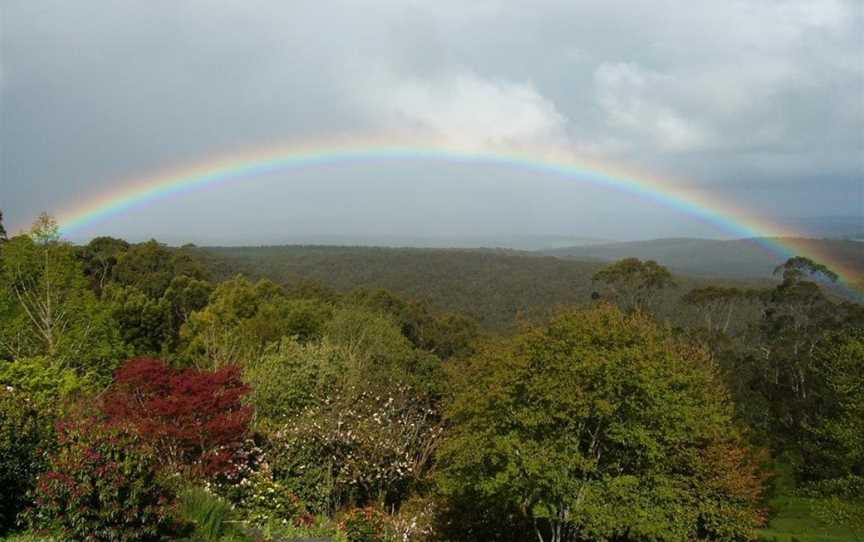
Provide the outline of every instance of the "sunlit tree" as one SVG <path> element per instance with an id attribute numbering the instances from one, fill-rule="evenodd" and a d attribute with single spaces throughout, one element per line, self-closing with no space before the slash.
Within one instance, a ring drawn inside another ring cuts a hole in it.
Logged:
<path id="1" fill-rule="evenodd" d="M 588 539 L 735 540 L 753 537 L 760 518 L 757 508 L 762 485 L 754 461 L 732 423 L 733 407 L 708 355 L 701 348 L 677 342 L 640 313 L 630 317 L 609 306 L 565 314 L 544 328 L 534 329 L 511 340 L 486 347 L 457 372 L 457 395 L 448 416 L 452 428 L 439 453 L 440 488 L 461 502 L 493 503 L 518 510 L 533 523 L 537 540 L 559 542 Z"/>
<path id="2" fill-rule="evenodd" d="M 85 369 L 93 369 L 92 363 L 112 363 L 112 358 L 123 351 L 117 330 L 105 308 L 100 305 L 91 291 L 71 245 L 61 240 L 57 223 L 44 212 L 35 222 L 29 234 L 14 237 L 4 244 L 2 267 L 0 278 L 0 304 L 6 307 L 6 320 L 0 334 L 0 346 L 7 357 L 15 358 L 42 354 Z"/>

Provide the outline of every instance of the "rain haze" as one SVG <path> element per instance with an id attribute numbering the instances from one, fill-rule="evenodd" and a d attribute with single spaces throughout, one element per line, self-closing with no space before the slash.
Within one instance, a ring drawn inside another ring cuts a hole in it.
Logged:
<path id="1" fill-rule="evenodd" d="M 334 140 L 439 141 L 456 148 L 499 152 L 549 149 L 683 185 L 753 216 L 768 217 L 795 227 L 829 220 L 864 230 L 864 6 L 859 1 L 546 1 L 230 1 L 88 2 L 5 0 L 0 7 L 0 172 L 0 204 L 8 230 L 24 229 L 40 211 L 59 214 L 140 179 L 260 149 Z M 735 234 L 634 194 L 535 171 L 494 164 L 457 163 L 422 158 L 335 163 L 248 176 L 152 201 L 70 233 L 76 241 L 107 233 L 137 241 L 153 237 L 170 243 L 245 244 L 293 242 L 472 245 L 516 245 L 543 238 L 626 240 L 681 236 L 726 237 Z"/>

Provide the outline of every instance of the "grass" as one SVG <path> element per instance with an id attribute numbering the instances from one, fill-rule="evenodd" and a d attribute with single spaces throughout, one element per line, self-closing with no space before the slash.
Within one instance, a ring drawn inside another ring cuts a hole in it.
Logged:
<path id="1" fill-rule="evenodd" d="M 815 516 L 814 509 L 821 499 L 796 496 L 795 491 L 796 487 L 792 464 L 777 464 L 774 469 L 776 474 L 772 484 L 772 496 L 768 503 L 771 513 L 768 526 L 760 532 L 760 539 L 764 541 L 775 542 L 864 542 L 846 527 L 826 524 Z"/>
<path id="2" fill-rule="evenodd" d="M 60 542 L 60 539 L 38 535 L 31 532 L 20 532 L 18 533 L 11 533 L 4 536 L 0 536 L 0 542 Z"/>
<path id="3" fill-rule="evenodd" d="M 858 542 L 854 534 L 844 527 L 827 525 L 817 519 L 813 514 L 813 508 L 818 499 L 789 496 L 777 496 L 770 501 L 770 507 L 774 512 L 767 528 L 760 533 L 760 538 L 767 541 L 792 542 L 796 539 L 801 542 Z"/>

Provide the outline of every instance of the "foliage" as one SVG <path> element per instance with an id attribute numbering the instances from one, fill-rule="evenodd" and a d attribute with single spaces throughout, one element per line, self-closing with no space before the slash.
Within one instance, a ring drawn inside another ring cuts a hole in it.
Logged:
<path id="1" fill-rule="evenodd" d="M 311 407 L 284 425 L 271 436 L 273 449 L 272 457 L 273 467 L 279 478 L 305 482 L 298 494 L 329 511 L 342 504 L 376 502 L 383 506 L 397 504 L 406 496 L 408 491 L 422 479 L 430 465 L 431 457 L 442 433 L 435 406 L 415 390 L 405 385 L 398 385 L 339 390 L 321 404 Z"/>
<path id="2" fill-rule="evenodd" d="M 368 507 L 364 508 L 355 508 L 348 511 L 344 514 L 340 522 L 340 527 L 345 534 L 348 542 L 385 542 L 388 540 L 387 533 L 387 519 L 385 514 L 376 508 Z"/>
<path id="3" fill-rule="evenodd" d="M 843 477 L 811 483 L 803 488 L 801 492 L 804 496 L 815 498 L 813 509 L 814 515 L 826 525 L 846 527 L 859 540 L 864 540 L 864 476 L 850 474 Z"/>
<path id="4" fill-rule="evenodd" d="M 89 289 L 71 245 L 58 240 L 57 227 L 48 217 L 43 217 L 34 227 L 30 234 L 15 237 L 4 244 L 2 266 L 0 273 L 0 307 L 5 307 L 5 325 L 0 328 L 0 356 L 11 358 L 45 355 L 62 360 L 84 371 L 95 371 L 106 377 L 113 368 L 112 360 L 122 355 L 123 347 L 114 322 Z"/>
<path id="5" fill-rule="evenodd" d="M 237 515 L 230 503 L 202 487 L 188 487 L 180 492 L 178 500 L 178 513 L 180 520 L 187 524 L 185 529 L 192 531 L 183 539 L 192 542 L 227 542 L 235 540 L 248 540 L 246 536 L 242 536 L 234 524 L 234 519 Z"/>
<path id="6" fill-rule="evenodd" d="M 162 297 L 176 277 L 183 276 L 198 280 L 205 280 L 209 277 L 198 259 L 191 253 L 184 249 L 171 249 L 152 239 L 147 242 L 133 245 L 118 256 L 117 263 L 113 267 L 111 275 L 113 281 L 121 285 L 134 287 L 142 291 L 151 298 L 157 299 Z"/>
<path id="7" fill-rule="evenodd" d="M 146 354 L 155 355 L 161 352 L 163 344 L 170 339 L 171 331 L 170 309 L 162 299 L 153 299 L 144 292 L 132 286 L 122 286 L 115 284 L 110 284 L 104 289 L 103 298 L 111 310 L 113 317 L 118 324 L 124 341 L 136 354 Z"/>
<path id="8" fill-rule="evenodd" d="M 301 343 L 294 339 L 285 339 L 271 347 L 262 357 L 244 367 L 244 379 L 252 388 L 251 396 L 257 420 L 262 423 L 271 423 L 283 421 L 318 403 L 333 391 L 340 377 L 351 365 L 351 353 L 345 348 L 328 343 Z"/>
<path id="9" fill-rule="evenodd" d="M 812 419 L 812 423 L 804 423 L 803 448 L 810 460 L 806 466 L 809 477 L 837 477 L 848 473 L 864 475 L 864 328 L 832 333 L 816 347 L 813 356 L 813 377 L 820 382 L 818 408 Z"/>
<path id="10" fill-rule="evenodd" d="M 190 315 L 188 321 L 181 331 L 181 336 L 186 345 L 186 355 L 191 359 L 207 359 L 210 365 L 217 367 L 227 363 L 242 363 L 257 358 L 271 345 L 286 337 L 295 336 L 302 341 L 318 338 L 324 322 L 329 316 L 329 305 L 314 300 L 290 299 L 280 287 L 269 281 L 260 281 L 254 284 L 241 276 L 219 284 L 214 291 L 206 308 Z"/>
<path id="11" fill-rule="evenodd" d="M 826 266 L 805 257 L 796 256 L 788 259 L 787 261 L 775 268 L 774 275 L 782 275 L 783 281 L 788 283 L 799 281 L 806 277 L 822 278 L 835 283 L 839 279 L 838 275 Z"/>
<path id="12" fill-rule="evenodd" d="M 367 383 L 376 380 L 391 380 L 403 382 L 416 386 L 431 394 L 438 394 L 442 392 L 441 387 L 443 377 L 440 372 L 440 359 L 430 353 L 415 349 L 409 340 L 403 335 L 396 321 L 390 315 L 354 306 L 341 307 L 334 311 L 332 319 L 325 324 L 323 332 L 327 340 L 344 349 L 349 355 L 350 364 L 346 369 L 345 380 L 351 384 L 362 382 Z"/>
<path id="13" fill-rule="evenodd" d="M 442 359 L 470 354 L 472 350 L 472 344 L 478 335 L 478 326 L 476 321 L 464 315 L 449 312 L 438 315 L 427 303 L 415 301 L 406 302 L 384 289 L 369 290 L 357 289 L 348 296 L 348 303 L 355 304 L 380 312 L 391 315 L 398 323 L 404 336 L 417 348 L 429 351 Z"/>
<path id="14" fill-rule="evenodd" d="M 598 271 L 593 275 L 592 280 L 603 284 L 606 288 L 614 301 L 625 311 L 636 311 L 648 309 L 651 303 L 662 289 L 676 286 L 668 269 L 652 260 L 642 261 L 636 258 L 625 258 Z"/>
<path id="15" fill-rule="evenodd" d="M 213 273 L 227 279 L 238 273 L 267 278 L 285 285 L 316 281 L 339 292 L 349 292 L 356 289 L 373 291 L 384 288 L 403 298 L 428 302 L 435 310 L 466 315 L 485 329 L 508 330 L 514 328 L 514 319 L 520 315 L 532 319 L 545 317 L 556 305 L 571 305 L 587 302 L 591 293 L 590 277 L 600 266 L 595 263 L 577 262 L 505 250 L 413 249 L 355 247 L 291 246 L 210 248 L 201 251 Z M 370 309 L 382 310 L 373 304 Z"/>
<path id="16" fill-rule="evenodd" d="M 83 272 L 89 280 L 91 288 L 97 293 L 101 293 L 113 276 L 113 271 L 116 266 L 121 255 L 125 253 L 130 247 L 129 243 L 124 240 L 103 236 L 94 238 L 89 244 L 78 248 L 76 254 L 82 265 Z"/>
<path id="17" fill-rule="evenodd" d="M 856 336 L 864 326 L 864 307 L 846 302 L 837 303 L 818 285 L 797 270 L 808 260 L 791 259 L 785 279 L 775 287 L 761 291 L 755 298 L 761 304 L 761 318 L 745 332 L 715 346 L 742 419 L 766 442 L 778 449 L 788 449 L 809 456 L 800 474 L 810 478 L 836 475 L 837 470 L 849 465 L 850 456 L 835 466 L 840 457 L 831 455 L 834 451 L 845 455 L 844 447 L 855 446 L 856 438 L 851 434 L 845 437 L 840 433 L 853 428 L 848 418 L 843 422 L 844 411 L 854 416 L 855 403 L 840 391 L 860 376 L 860 356 L 855 353 Z"/>
<path id="18" fill-rule="evenodd" d="M 212 288 L 210 283 L 185 276 L 178 276 L 171 280 L 170 285 L 159 298 L 153 298 L 144 291 L 134 286 L 124 286 L 117 284 L 110 284 L 104 290 L 103 296 L 120 328 L 125 342 L 137 353 L 154 355 L 164 351 L 176 349 L 181 328 L 193 313 L 206 307 Z"/>
<path id="19" fill-rule="evenodd" d="M 626 260 L 606 267 L 514 252 L 300 247 L 201 250 L 101 237 L 80 248 L 62 241 L 55 221 L 43 214 L 29 233 L 3 242 L 0 257 L 0 387 L 0 422 L 0 476 L 18 508 L 49 456 L 60 476 L 44 477 L 48 517 L 35 508 L 28 517 L 44 526 L 116 524 L 136 509 L 132 500 L 162 493 L 168 500 L 151 506 L 153 513 L 194 517 L 200 528 L 171 534 L 196 539 L 296 536 L 342 538 L 333 519 L 352 507 L 374 506 L 393 540 L 537 540 L 744 540 L 761 518 L 762 456 L 748 449 L 744 435 L 791 457 L 804 489 L 770 502 L 776 516 L 767 535 L 796 532 L 851 537 L 849 529 L 819 524 L 857 521 L 861 499 L 847 482 L 863 475 L 864 306 L 836 299 L 831 269 L 805 258 L 792 258 L 775 271 L 782 280 L 760 285 L 679 278 L 682 288 L 674 290 L 668 270 L 652 261 Z M 592 274 L 625 314 L 604 305 L 576 313 L 560 305 L 588 304 Z M 152 359 L 135 359 L 116 374 L 116 382 L 103 393 L 118 362 L 132 354 L 170 359 L 182 370 Z M 55 455 L 50 419 L 64 412 L 68 417 Z M 98 417 L 73 412 L 72 398 L 100 409 Z M 174 509 L 164 474 L 175 489 L 192 486 Z M 519 331 L 518 336 L 480 337 L 479 328 Z M 559 313 L 546 327 L 532 328 L 529 322 Z M 644 312 L 655 311 L 668 325 L 662 330 Z M 61 506 L 75 507 L 68 520 L 59 517 Z M 258 282 L 233 275 L 240 269 Z M 249 531 L 229 528 L 240 520 Z"/>
<path id="20" fill-rule="evenodd" d="M 272 471 L 263 450 L 250 438 L 234 455 L 230 462 L 230 467 L 210 482 L 206 483 L 209 489 L 226 499 L 241 511 L 245 520 L 255 526 L 260 527 L 274 524 L 289 525 L 308 525 L 312 519 L 301 500 L 280 482 L 273 477 Z"/>
<path id="21" fill-rule="evenodd" d="M 125 428 L 107 426 L 95 420 L 79 419 L 59 425 L 58 449 L 51 457 L 48 471 L 40 476 L 35 493 L 35 507 L 28 512 L 28 519 L 32 526 L 61 532 L 64 540 L 72 542 L 83 541 L 127 542 L 157 540 L 172 527 L 173 493 L 158 476 L 159 456 L 145 445 L 137 435 Z"/>
<path id="22" fill-rule="evenodd" d="M 27 532 L 22 532 L 10 534 L 6 537 L 0 538 L 0 541 L 5 542 L 66 542 L 53 536 L 40 533 L 35 533 L 31 531 L 25 531 Z"/>
<path id="23" fill-rule="evenodd" d="M 250 389 L 242 382 L 238 368 L 228 366 L 214 372 L 193 369 L 175 370 L 158 360 L 139 358 L 128 361 L 117 373 L 114 385 L 104 394 L 101 406 L 110 423 L 132 426 L 145 442 L 153 446 L 162 461 L 173 468 L 207 476 L 218 474 L 226 469 L 238 446 L 244 441 L 252 410 L 241 402 Z"/>
<path id="24" fill-rule="evenodd" d="M 8 362 L 0 362 L 0 386 L 6 386 L 14 389 L 25 396 L 42 410 L 53 410 L 97 388 L 94 378 L 86 374 L 82 376 L 79 371 L 66 367 L 56 360 L 43 356 L 21 358 Z"/>
<path id="25" fill-rule="evenodd" d="M 440 450 L 440 487 L 445 494 L 477 493 L 520 508 L 534 523 L 537 537 L 548 540 L 572 540 L 578 538 L 652 537 L 657 540 L 683 540 L 699 536 L 730 540 L 752 536 L 760 518 L 757 508 L 762 479 L 731 422 L 732 406 L 705 351 L 673 341 L 644 316 L 625 316 L 614 308 L 602 307 L 563 315 L 547 328 L 532 330 L 515 339 L 487 347 L 462 370 L 456 398 L 448 416 L 453 430 Z"/>
<path id="26" fill-rule="evenodd" d="M 204 542 L 218 542 L 226 530 L 226 520 L 231 516 L 231 508 L 230 504 L 202 488 L 188 488 L 179 495 L 180 514 L 183 518 L 194 525 L 195 539 Z"/>
<path id="27" fill-rule="evenodd" d="M 17 515 L 27 504 L 26 496 L 33 487 L 37 476 L 44 468 L 45 454 L 51 446 L 52 435 L 50 419 L 40 412 L 26 394 L 0 385 L 0 488 L 0 535 L 14 526 Z"/>
<path id="28" fill-rule="evenodd" d="M 848 477 L 805 484 L 797 489 L 794 475 L 796 470 L 793 464 L 783 461 L 775 466 L 775 475 L 772 479 L 772 496 L 768 501 L 772 514 L 769 524 L 760 532 L 760 540 L 784 542 L 822 542 L 828 540 L 840 542 L 855 542 L 861 539 L 850 528 L 841 522 L 842 517 L 830 517 L 826 514 L 835 506 L 838 512 L 843 513 L 844 504 L 854 502 L 854 491 L 861 491 L 860 477 Z"/>
<path id="29" fill-rule="evenodd" d="M 711 285 L 692 290 L 683 296 L 681 301 L 685 304 L 696 308 L 703 320 L 705 328 L 709 333 L 728 333 L 735 320 L 736 311 L 740 311 L 742 307 L 748 305 L 755 296 L 754 291 Z"/>
<path id="30" fill-rule="evenodd" d="M 438 505 L 434 499 L 429 497 L 416 496 L 409 499 L 401 505 L 397 515 L 393 516 L 389 519 L 389 531 L 394 542 L 418 542 L 431 540 L 436 533 L 435 524 L 438 509 Z"/>

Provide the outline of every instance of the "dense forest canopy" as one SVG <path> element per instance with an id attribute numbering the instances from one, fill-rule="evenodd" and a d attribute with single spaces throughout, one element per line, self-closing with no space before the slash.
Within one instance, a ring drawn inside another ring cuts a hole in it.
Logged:
<path id="1" fill-rule="evenodd" d="M 282 540 L 296 537 L 352 541 L 632 541 L 753 540 L 776 514 L 777 492 L 808 506 L 812 520 L 846 537 L 864 530 L 864 306 L 832 296 L 822 285 L 837 279 L 832 270 L 805 258 L 793 257 L 774 270 L 775 281 L 718 282 L 675 275 L 657 261 L 626 258 L 604 266 L 501 251 L 436 251 L 301 247 L 213 250 L 101 237 L 79 246 L 61 239 L 54 219 L 43 214 L 29 232 L 0 240 L 0 509 L 0 532 L 27 530 L 64 540 Z"/>

